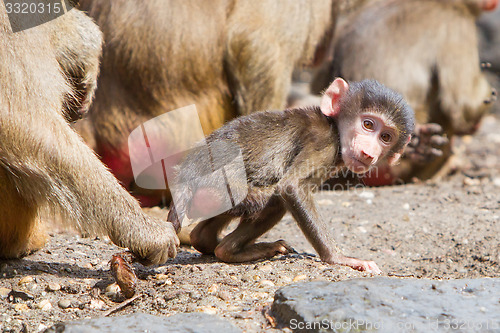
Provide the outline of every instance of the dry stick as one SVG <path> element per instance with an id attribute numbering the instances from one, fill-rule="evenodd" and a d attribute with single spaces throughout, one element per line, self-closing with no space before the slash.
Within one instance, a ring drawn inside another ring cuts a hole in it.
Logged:
<path id="1" fill-rule="evenodd" d="M 123 308 L 131 303 L 137 299 L 143 296 L 143 294 L 139 294 L 135 296 L 122 302 L 104 313 L 104 317 L 106 317 L 119 310 Z"/>

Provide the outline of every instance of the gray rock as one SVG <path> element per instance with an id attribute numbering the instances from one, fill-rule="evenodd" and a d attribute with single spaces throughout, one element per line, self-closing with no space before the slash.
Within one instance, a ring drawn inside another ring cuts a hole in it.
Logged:
<path id="1" fill-rule="evenodd" d="M 203 333 L 242 332 L 228 321 L 220 319 L 215 316 L 199 313 L 187 313 L 178 314 L 168 317 L 163 317 L 140 313 L 137 313 L 129 315 L 117 317 L 100 318 L 84 320 L 58 324 L 44 331 L 47 333 L 57 332 L 58 333 L 115 333 L 144 332 L 153 333 L 158 332 L 181 333 L 190 332 Z"/>
<path id="2" fill-rule="evenodd" d="M 372 278 L 355 279 L 338 282 L 312 282 L 289 285 L 278 290 L 275 295 L 272 312 L 282 326 L 291 328 L 294 332 L 356 332 L 363 331 L 398 332 L 500 332 L 500 279 L 495 278 L 448 280 L 442 281 L 419 279 L 405 279 L 378 277 Z"/>

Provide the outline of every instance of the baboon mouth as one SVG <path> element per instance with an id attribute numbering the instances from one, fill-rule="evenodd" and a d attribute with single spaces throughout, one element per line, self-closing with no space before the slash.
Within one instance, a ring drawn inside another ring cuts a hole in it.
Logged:
<path id="1" fill-rule="evenodd" d="M 370 169 L 371 165 L 354 156 L 350 156 L 350 162 L 348 166 L 348 167 L 352 172 L 357 173 L 364 173 L 368 171 Z"/>
<path id="2" fill-rule="evenodd" d="M 365 162 L 360 159 L 355 157 L 356 156 L 351 156 L 351 159 L 364 166 L 368 168 L 370 167 L 370 163 Z"/>

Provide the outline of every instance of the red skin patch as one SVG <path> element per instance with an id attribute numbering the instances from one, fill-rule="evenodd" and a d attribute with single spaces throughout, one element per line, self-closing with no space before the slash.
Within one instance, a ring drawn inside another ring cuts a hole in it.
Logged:
<path id="1" fill-rule="evenodd" d="M 396 179 L 392 173 L 390 165 L 379 165 L 376 170 L 372 170 L 367 173 L 363 175 L 362 180 L 365 185 L 370 186 L 381 186 L 392 185 Z"/>
<path id="2" fill-rule="evenodd" d="M 106 165 L 126 190 L 132 193 L 132 194 L 140 203 L 142 207 L 153 207 L 162 204 L 165 192 L 160 190 L 157 190 L 149 192 L 147 188 L 144 192 L 136 184 L 130 160 L 130 155 L 128 145 L 124 144 L 121 148 L 117 148 L 109 146 L 100 145 L 97 150 L 102 162 Z M 182 160 L 183 155 L 180 154 L 176 156 L 162 161 L 163 165 L 168 169 L 177 164 Z M 150 161 L 150 157 L 147 150 L 139 149 L 134 152 L 141 155 L 135 159 Z M 165 185 L 165 175 L 151 174 L 156 183 Z M 155 146 L 161 147 L 159 144 Z"/>
<path id="3" fill-rule="evenodd" d="M 162 198 L 161 196 L 153 195 L 148 195 L 132 194 L 139 202 L 142 208 L 143 207 L 153 207 L 158 206 L 163 203 L 162 202 Z"/>
<path id="4" fill-rule="evenodd" d="M 130 190 L 130 185 L 134 179 L 131 166 L 127 147 L 120 149 L 115 149 L 108 147 L 100 146 L 97 151 L 101 158 L 101 160 L 111 171 L 124 187 L 128 190 Z"/>
<path id="5" fill-rule="evenodd" d="M 496 9 L 498 5 L 499 1 L 500 0 L 482 0 L 481 4 L 481 8 L 485 11 L 492 11 Z"/>
<path id="6" fill-rule="evenodd" d="M 131 191 L 131 186 L 134 182 L 134 177 L 131 166 L 128 148 L 127 146 L 121 149 L 116 149 L 101 146 L 98 150 L 99 155 L 101 156 L 101 160 L 110 170 L 127 191 Z M 133 194 L 135 198 L 139 201 L 142 207 L 151 207 L 159 205 L 161 203 L 162 199 L 161 195 L 153 195 Z"/>

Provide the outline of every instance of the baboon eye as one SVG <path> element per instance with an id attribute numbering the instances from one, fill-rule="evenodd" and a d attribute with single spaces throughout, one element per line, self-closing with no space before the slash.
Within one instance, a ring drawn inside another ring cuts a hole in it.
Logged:
<path id="1" fill-rule="evenodd" d="M 386 144 L 387 143 L 391 142 L 392 138 L 392 136 L 388 133 L 382 133 L 381 136 L 382 142 L 383 140 Z"/>
<path id="2" fill-rule="evenodd" d="M 363 121 L 363 126 L 364 128 L 369 130 L 373 129 L 374 125 L 373 121 L 367 119 Z"/>

